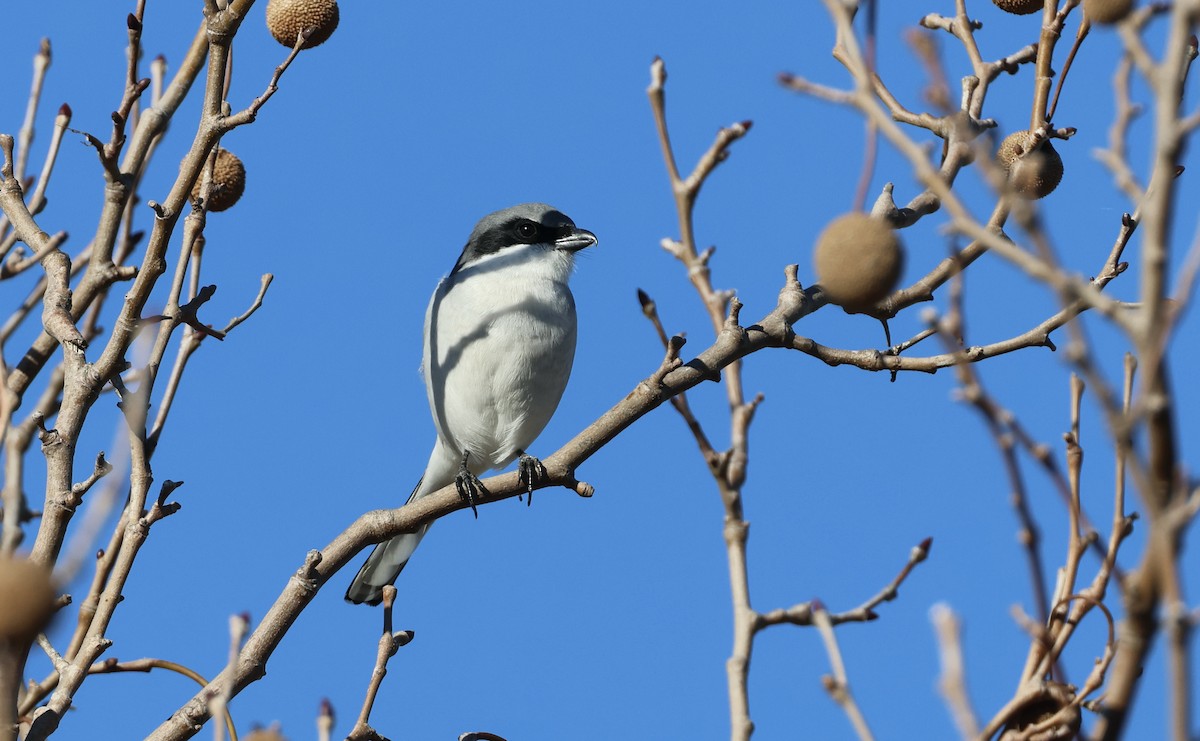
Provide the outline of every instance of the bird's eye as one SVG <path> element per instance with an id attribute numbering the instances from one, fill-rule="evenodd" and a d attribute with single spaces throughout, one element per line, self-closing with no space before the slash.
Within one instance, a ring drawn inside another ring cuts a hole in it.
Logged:
<path id="1" fill-rule="evenodd" d="M 539 232 L 536 224 L 527 221 L 519 224 L 516 228 L 516 232 L 519 237 L 524 240 L 533 240 Z"/>

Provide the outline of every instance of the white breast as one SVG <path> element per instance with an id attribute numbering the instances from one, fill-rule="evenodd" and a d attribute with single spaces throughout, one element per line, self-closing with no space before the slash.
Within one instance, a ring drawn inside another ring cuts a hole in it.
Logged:
<path id="1" fill-rule="evenodd" d="M 572 367 L 576 338 L 575 306 L 567 282 L 573 266 L 572 254 L 543 245 L 519 245 L 479 259 L 443 280 L 435 291 L 426 314 L 423 368 L 432 413 L 443 445 L 454 452 L 471 451 L 470 467 L 478 472 L 508 464 L 539 435 L 559 403 Z"/>

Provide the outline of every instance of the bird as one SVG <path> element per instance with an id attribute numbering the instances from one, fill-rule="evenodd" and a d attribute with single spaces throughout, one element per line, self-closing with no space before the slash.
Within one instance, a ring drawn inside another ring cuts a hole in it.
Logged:
<path id="1" fill-rule="evenodd" d="M 477 475 L 516 461 L 531 502 L 533 485 L 546 472 L 540 461 L 526 452 L 553 415 L 564 392 L 572 368 L 577 338 L 577 319 L 574 298 L 568 285 L 578 251 L 597 244 L 596 236 L 553 207 L 543 203 L 524 203 L 486 215 L 476 224 L 451 272 L 437 286 L 426 310 L 421 367 L 437 437 L 423 474 L 407 501 L 411 503 L 452 483 L 478 517 L 474 501 L 484 489 Z M 384 586 L 393 584 L 428 530 L 428 524 L 377 545 L 350 584 L 344 599 L 352 603 L 379 604 Z"/>

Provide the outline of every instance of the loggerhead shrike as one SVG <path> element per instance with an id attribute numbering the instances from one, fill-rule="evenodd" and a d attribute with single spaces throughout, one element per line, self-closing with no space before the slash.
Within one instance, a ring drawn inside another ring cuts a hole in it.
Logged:
<path id="1" fill-rule="evenodd" d="M 594 233 L 577 228 L 570 218 L 544 203 L 526 203 L 493 213 L 478 222 L 452 271 L 437 286 L 426 312 L 422 369 L 437 437 L 425 471 L 408 501 L 414 501 L 454 482 L 461 496 L 475 509 L 475 496 L 483 489 L 476 475 L 505 466 L 519 457 L 519 472 L 532 498 L 532 484 L 545 472 L 540 462 L 524 452 L 550 420 L 564 392 L 573 363 L 577 326 L 574 300 L 568 285 L 576 252 L 597 243 Z M 348 589 L 345 599 L 353 603 L 379 604 L 384 586 L 394 582 L 428 529 L 428 524 L 414 532 L 402 534 L 376 546 Z"/>

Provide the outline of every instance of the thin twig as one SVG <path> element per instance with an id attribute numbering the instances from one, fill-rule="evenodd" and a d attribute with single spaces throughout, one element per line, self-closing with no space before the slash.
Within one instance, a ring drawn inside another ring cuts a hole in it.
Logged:
<path id="1" fill-rule="evenodd" d="M 47 71 L 51 63 L 51 46 L 49 38 L 43 38 L 40 43 L 39 50 L 34 56 L 32 81 L 23 124 L 18 133 L 17 142 L 18 151 L 14 171 L 14 175 L 18 181 L 23 181 L 34 135 L 34 124 Z"/>
<path id="2" fill-rule="evenodd" d="M 386 741 L 369 723 L 369 717 L 383 680 L 387 673 L 387 664 L 400 648 L 410 642 L 414 635 L 412 631 L 393 631 L 392 622 L 392 611 L 397 591 L 394 586 L 388 585 L 383 588 L 383 632 L 378 645 L 376 660 L 366 692 L 362 708 L 353 728 L 347 736 L 347 741 Z"/>
<path id="3" fill-rule="evenodd" d="M 846 714 L 852 725 L 858 738 L 862 741 L 872 741 L 873 737 L 864 717 L 853 696 L 841 654 L 828 613 L 819 602 L 814 600 L 814 623 L 822 638 L 834 674 L 822 676 L 822 682 L 825 689 Z"/>
<path id="4" fill-rule="evenodd" d="M 949 606 L 939 602 L 930 609 L 930 616 L 938 642 L 942 670 L 938 685 L 941 693 L 962 738 L 973 741 L 979 737 L 979 721 L 971 704 L 967 687 L 967 677 L 964 665 L 961 640 L 961 624 L 957 616 Z"/>
<path id="5" fill-rule="evenodd" d="M 88 673 L 93 675 L 131 672 L 148 673 L 155 669 L 162 669 L 176 673 L 191 679 L 202 687 L 209 681 L 197 672 L 182 664 L 164 659 L 148 658 L 126 661 L 121 661 L 115 658 L 111 658 L 96 663 L 89 667 Z M 234 741 L 238 738 L 232 717 L 227 710 L 223 713 L 224 727 Z"/>
<path id="6" fill-rule="evenodd" d="M 932 543 L 932 538 L 926 538 L 910 550 L 908 559 L 898 574 L 876 594 L 856 607 L 842 612 L 828 614 L 830 622 L 834 625 L 850 622 L 868 622 L 879 618 L 875 609 L 885 602 L 893 600 L 898 596 L 900 587 L 918 564 L 927 559 Z M 757 632 L 773 625 L 786 624 L 805 626 L 813 624 L 814 607 L 812 602 L 803 602 L 788 608 L 782 608 L 759 614 L 754 622 L 754 627 Z"/>

